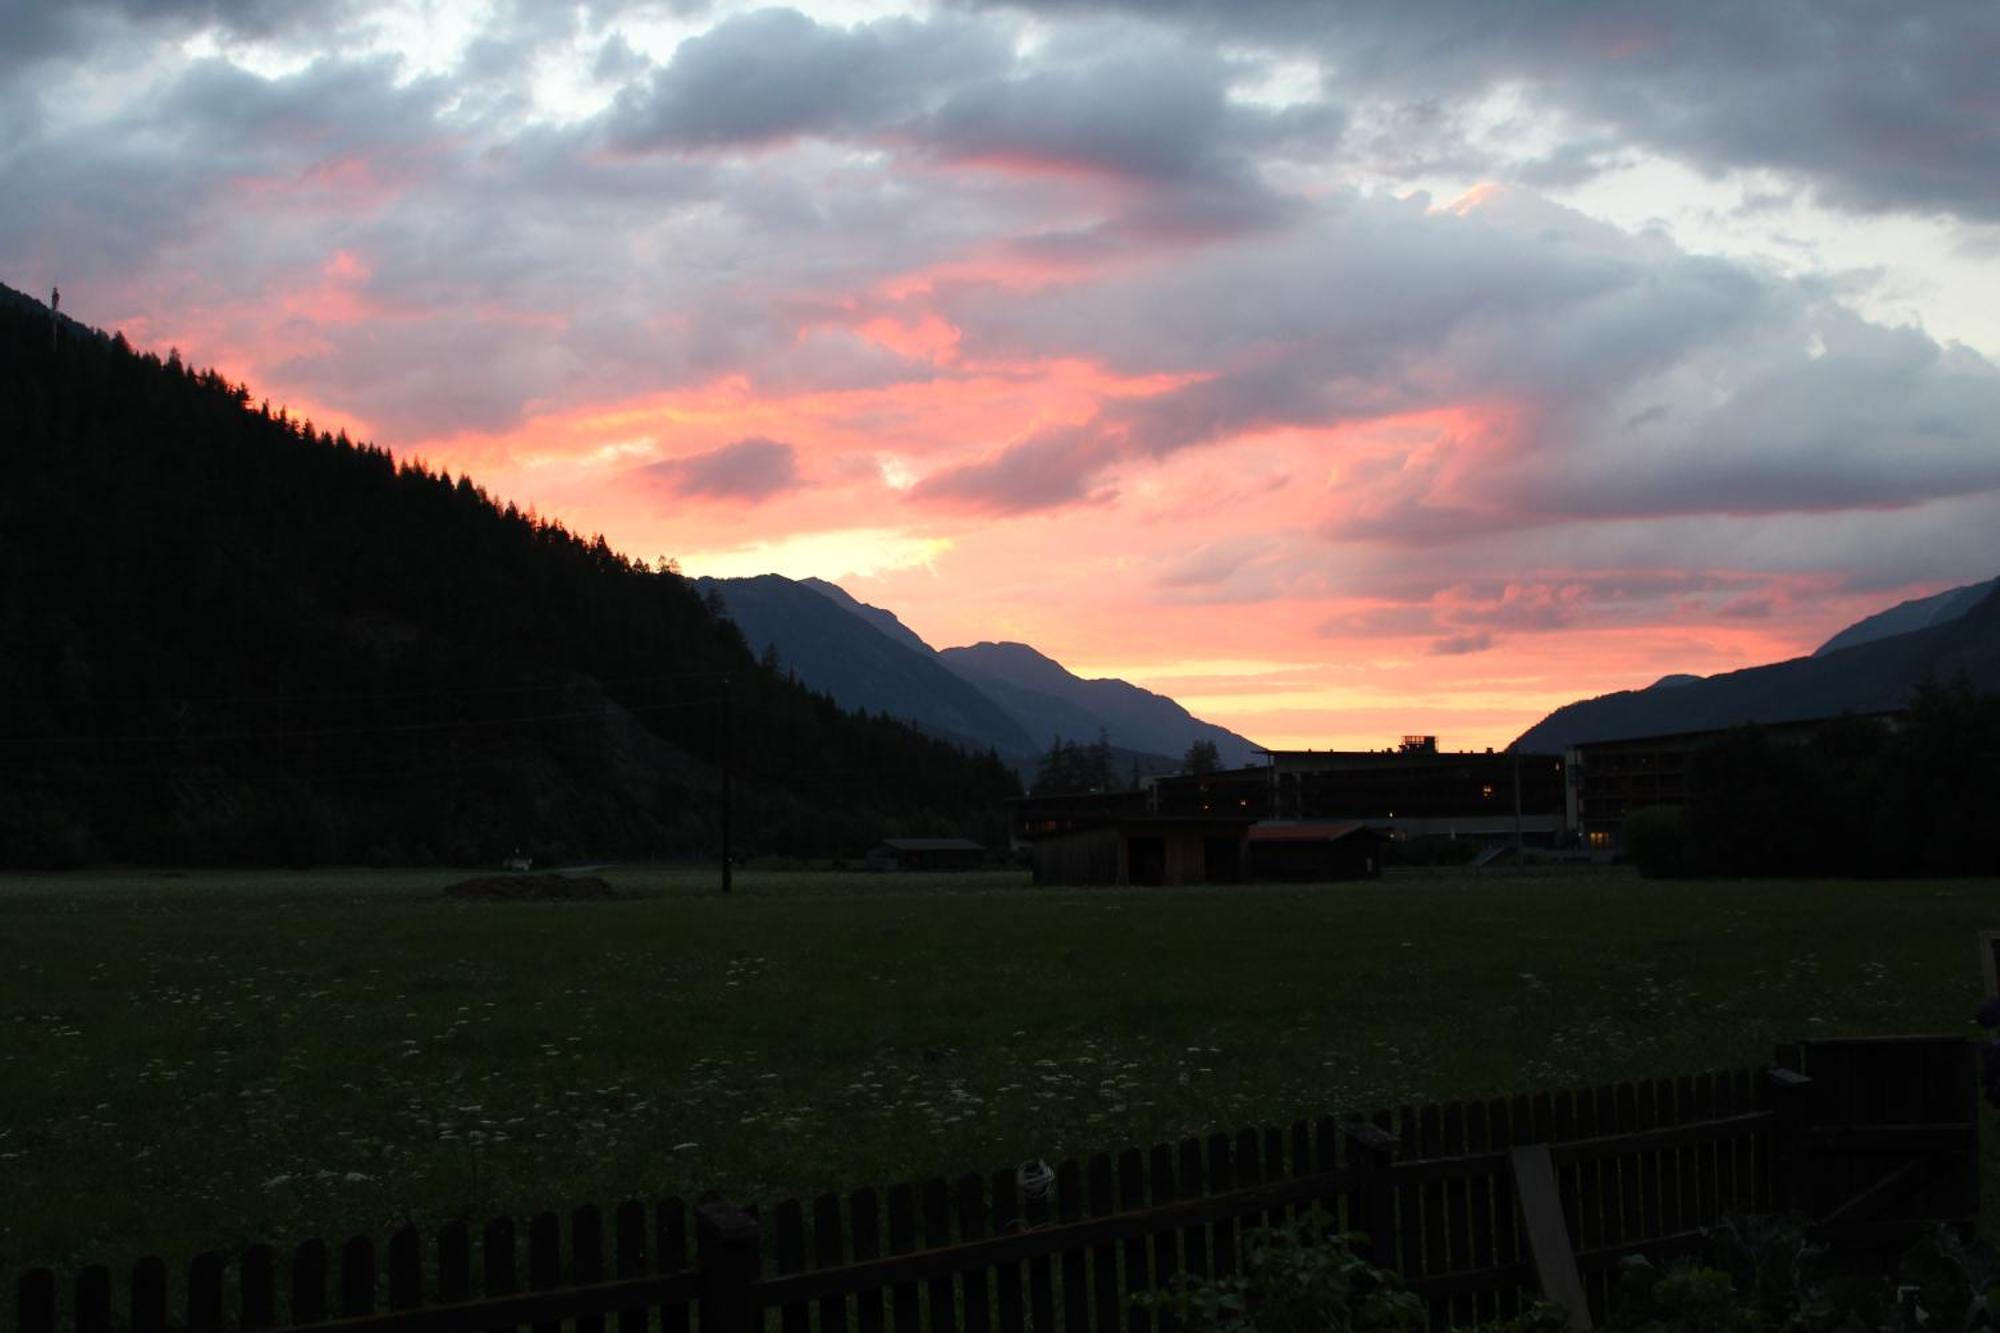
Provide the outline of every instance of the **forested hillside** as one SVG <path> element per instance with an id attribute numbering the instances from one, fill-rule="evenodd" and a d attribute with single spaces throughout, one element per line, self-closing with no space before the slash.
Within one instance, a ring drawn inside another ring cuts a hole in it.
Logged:
<path id="1" fill-rule="evenodd" d="M 759 666 L 737 632 L 684 581 L 489 497 L 474 484 L 290 420 L 219 377 L 68 326 L 55 338 L 45 309 L 8 292 L 0 310 L 0 571 L 0 862 L 492 862 L 519 845 L 547 858 L 698 854 L 715 849 L 726 680 L 737 773 L 739 846 L 799 854 L 841 853 L 889 832 L 997 835 L 1016 779 L 1004 767 L 880 718 L 858 717 Z"/>

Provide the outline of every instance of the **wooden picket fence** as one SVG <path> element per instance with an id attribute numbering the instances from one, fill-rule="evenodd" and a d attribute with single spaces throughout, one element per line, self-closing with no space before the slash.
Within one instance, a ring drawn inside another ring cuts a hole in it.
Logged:
<path id="1" fill-rule="evenodd" d="M 1778 1065 L 1292 1124 L 1059 1163 L 1048 1182 L 1014 1169 L 782 1202 L 762 1215 L 722 1200 L 641 1202 L 533 1216 L 521 1237 L 514 1219 L 444 1225 L 429 1248 L 413 1227 L 396 1232 L 381 1251 L 365 1236 L 334 1249 L 310 1239 L 283 1256 L 269 1246 L 196 1257 L 175 1294 L 161 1259 L 138 1262 L 120 1303 L 106 1267 L 83 1268 L 66 1304 L 51 1270 L 33 1270 L 18 1282 L 19 1333 L 216 1333 L 313 1327 L 323 1333 L 609 1333 L 825 1333 L 1155 1333 L 1154 1315 L 1131 1299 L 1187 1275 L 1228 1275 L 1241 1267 L 1246 1233 L 1322 1210 L 1426 1300 L 1432 1329 L 1471 1326 L 1515 1313 L 1563 1268 L 1601 1318 L 1621 1259 L 1636 1252 L 1663 1258 L 1690 1248 L 1718 1217 L 1804 1206 L 1853 1228 L 1905 1227 L 1924 1219 L 1963 1221 L 1978 1210 L 1970 1045 L 1956 1037 L 1809 1043 L 1780 1048 Z M 1552 1171 L 1561 1217 L 1517 1193 L 1520 1145 Z"/>

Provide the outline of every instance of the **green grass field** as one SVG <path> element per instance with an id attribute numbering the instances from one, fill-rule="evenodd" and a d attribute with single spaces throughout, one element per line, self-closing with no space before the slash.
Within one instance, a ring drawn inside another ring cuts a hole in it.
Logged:
<path id="1" fill-rule="evenodd" d="M 1974 932 L 2000 925 L 2000 886 L 1990 881 L 1659 884 L 1622 876 L 1407 878 L 1354 886 L 1036 891 L 1019 874 L 939 878 L 745 873 L 727 900 L 704 874 L 610 872 L 635 902 L 467 905 L 440 898 L 448 871 L 57 876 L 0 880 L 0 1269 L 193 1251 L 711 1188 L 753 1200 L 993 1166 L 1315 1114 L 1763 1062 L 1775 1040 L 1812 1035 L 1965 1030 L 1981 991 Z"/>

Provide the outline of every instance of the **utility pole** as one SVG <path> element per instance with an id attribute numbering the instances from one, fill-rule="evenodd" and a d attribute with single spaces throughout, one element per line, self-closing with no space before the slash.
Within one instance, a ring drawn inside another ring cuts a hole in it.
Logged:
<path id="1" fill-rule="evenodd" d="M 50 346 L 52 355 L 56 352 L 57 348 L 59 332 L 59 320 L 60 294 L 59 287 L 52 287 L 50 306 L 50 323 L 51 339 Z"/>
<path id="2" fill-rule="evenodd" d="M 721 843 L 722 849 L 721 892 L 726 895 L 733 891 L 733 846 L 732 842 L 733 750 L 730 679 L 726 676 L 722 678 L 721 714 L 722 730 L 721 778 Z"/>
<path id="3" fill-rule="evenodd" d="M 1514 846 L 1517 866 L 1524 864 L 1521 770 L 1521 756 L 1517 749 L 1513 757 L 1513 790 Z"/>

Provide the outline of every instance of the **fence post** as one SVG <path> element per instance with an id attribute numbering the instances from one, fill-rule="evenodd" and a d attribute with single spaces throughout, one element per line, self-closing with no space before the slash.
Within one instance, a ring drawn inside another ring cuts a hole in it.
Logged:
<path id="1" fill-rule="evenodd" d="M 738 1206 L 722 1201 L 699 1204 L 696 1210 L 697 1254 L 700 1281 L 699 1320 L 702 1333 L 753 1333 L 760 1323 L 756 1315 L 754 1285 L 761 1276 L 760 1234 L 758 1220 Z"/>
<path id="2" fill-rule="evenodd" d="M 1773 1067 L 1765 1071 L 1768 1100 L 1773 1112 L 1771 1196 L 1775 1207 L 1785 1212 L 1808 1212 L 1813 1193 L 1806 1178 L 1807 1148 L 1806 1138 L 1809 1128 L 1809 1109 L 1813 1079 L 1792 1069 Z"/>
<path id="3" fill-rule="evenodd" d="M 1590 1333 L 1593 1323 L 1562 1205 L 1549 1144 L 1537 1143 L 1509 1149 L 1510 1170 L 1530 1255 L 1543 1296 L 1565 1308 L 1565 1327 L 1575 1333 Z"/>
<path id="4" fill-rule="evenodd" d="M 1400 1147 L 1398 1137 L 1364 1120 L 1346 1124 L 1353 1181 L 1349 1204 L 1349 1229 L 1367 1237 L 1361 1249 L 1370 1262 L 1381 1268 L 1393 1267 L 1395 1223 L 1392 1167 Z"/>
<path id="5" fill-rule="evenodd" d="M 55 1274 L 49 1268 L 36 1268 L 23 1275 L 17 1283 L 18 1328 L 24 1333 L 53 1333 L 57 1320 L 57 1302 Z"/>

